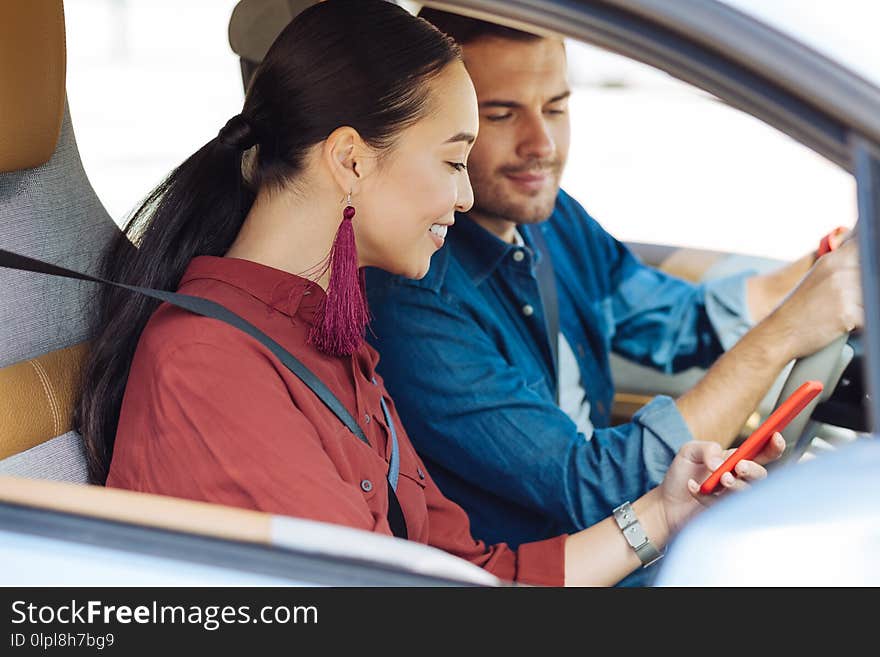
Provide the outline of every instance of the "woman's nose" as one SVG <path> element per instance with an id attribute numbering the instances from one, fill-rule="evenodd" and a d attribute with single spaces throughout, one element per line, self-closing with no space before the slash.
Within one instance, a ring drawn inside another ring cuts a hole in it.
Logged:
<path id="1" fill-rule="evenodd" d="M 474 201 L 474 196 L 472 186 L 468 175 L 466 175 L 461 177 L 462 181 L 459 185 L 457 202 L 455 208 L 457 212 L 465 213 L 469 211 L 473 205 Z"/>

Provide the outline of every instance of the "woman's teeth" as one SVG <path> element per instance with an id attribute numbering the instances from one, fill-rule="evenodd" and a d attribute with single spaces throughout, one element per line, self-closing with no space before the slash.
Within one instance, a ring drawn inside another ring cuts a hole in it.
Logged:
<path id="1" fill-rule="evenodd" d="M 433 233 L 441 238 L 445 239 L 447 234 L 448 226 L 439 224 L 433 224 L 429 230 L 429 232 Z"/>

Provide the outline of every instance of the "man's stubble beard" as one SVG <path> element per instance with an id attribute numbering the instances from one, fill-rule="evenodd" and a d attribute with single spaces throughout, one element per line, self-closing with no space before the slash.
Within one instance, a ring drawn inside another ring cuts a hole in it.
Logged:
<path id="1" fill-rule="evenodd" d="M 560 185 L 563 166 L 560 165 L 551 170 L 551 180 L 540 194 L 532 197 L 505 192 L 505 187 L 509 184 L 501 173 L 495 173 L 487 178 L 478 172 L 471 171 L 471 182 L 474 193 L 474 205 L 470 212 L 491 219 L 504 220 L 519 224 L 533 224 L 547 220 L 553 212 Z"/>

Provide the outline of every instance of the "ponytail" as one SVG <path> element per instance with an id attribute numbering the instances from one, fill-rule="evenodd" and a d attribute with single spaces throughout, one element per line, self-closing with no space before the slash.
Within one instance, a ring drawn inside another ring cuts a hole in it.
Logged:
<path id="1" fill-rule="evenodd" d="M 243 150 L 255 144 L 256 135 L 249 122 L 240 114 L 227 123 L 217 136 L 185 161 L 148 195 L 106 252 L 101 267 L 103 278 L 132 285 L 175 291 L 191 259 L 200 255 L 222 256 L 233 243 L 254 200 L 243 178 L 241 168 Z M 76 411 L 75 426 L 85 439 L 89 478 L 93 483 L 102 484 L 106 482 L 124 393 L 131 365 L 140 336 L 160 302 L 113 286 L 102 286 L 96 297 L 90 357 L 85 367 L 83 393 Z"/>

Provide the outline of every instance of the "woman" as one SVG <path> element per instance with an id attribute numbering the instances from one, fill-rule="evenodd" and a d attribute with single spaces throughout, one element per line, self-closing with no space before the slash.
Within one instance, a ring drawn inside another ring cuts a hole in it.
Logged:
<path id="1" fill-rule="evenodd" d="M 614 583 L 641 563 L 611 518 L 585 531 L 512 549 L 486 545 L 471 538 L 465 513 L 440 493 L 413 449 L 376 371 L 377 354 L 362 341 L 368 316 L 358 271 L 368 265 L 411 277 L 423 277 L 456 212 L 469 210 L 473 197 L 464 164 L 478 129 L 477 99 L 456 45 L 429 25 L 388 2 L 330 0 L 304 11 L 280 34 L 251 82 L 241 114 L 231 119 L 215 138 L 176 169 L 135 214 L 127 232 L 139 249 L 132 255 L 124 239 L 108 254 L 105 276 L 130 284 L 178 291 L 219 302 L 269 335 L 313 372 L 356 418 L 365 440 L 359 440 L 264 345 L 229 325 L 112 288 L 102 292 L 96 339 L 79 416 L 88 449 L 92 479 L 108 485 L 315 519 L 385 533 L 394 533 L 447 550 L 505 578 L 536 584 Z M 662 485 L 634 503 L 635 514 L 658 547 L 699 507 L 695 484 L 722 460 L 717 444 L 690 443 L 681 450 Z M 723 485 L 735 489 L 766 474 L 761 466 L 747 461 Z M 778 441 L 763 457 L 778 456 Z"/>

